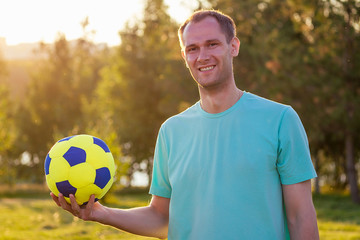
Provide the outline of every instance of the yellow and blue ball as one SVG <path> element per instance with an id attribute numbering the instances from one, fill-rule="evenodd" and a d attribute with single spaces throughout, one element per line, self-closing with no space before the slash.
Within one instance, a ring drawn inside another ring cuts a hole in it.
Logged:
<path id="1" fill-rule="evenodd" d="M 100 139 L 89 135 L 75 135 L 60 140 L 51 148 L 45 160 L 45 169 L 46 181 L 49 188 L 57 197 L 60 192 L 64 195 L 66 201 L 70 203 L 69 195 L 72 194 L 74 195 L 78 204 L 83 205 L 87 203 L 93 193 L 96 201 L 102 198 L 112 186 L 115 173 L 115 166 L 113 157 L 106 143 Z"/>

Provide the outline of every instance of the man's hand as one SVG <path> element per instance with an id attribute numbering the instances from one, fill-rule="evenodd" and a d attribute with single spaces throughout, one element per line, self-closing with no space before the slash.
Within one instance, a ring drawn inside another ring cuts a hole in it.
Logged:
<path id="1" fill-rule="evenodd" d="M 88 220 L 93 221 L 95 220 L 96 211 L 101 209 L 102 207 L 101 203 L 95 202 L 95 196 L 91 195 L 89 200 L 87 204 L 84 206 L 79 206 L 76 201 L 74 195 L 70 194 L 69 196 L 71 203 L 71 204 L 67 203 L 63 195 L 64 194 L 59 193 L 59 196 L 57 197 L 52 193 L 50 193 L 50 194 L 52 198 L 58 206 L 69 212 L 73 215 L 83 220 L 88 221 Z"/>
<path id="2" fill-rule="evenodd" d="M 76 201 L 74 195 L 69 196 L 71 204 L 67 203 L 63 195 L 61 194 L 57 197 L 51 192 L 51 196 L 57 205 L 77 217 L 84 220 L 94 221 L 120 229 L 124 231 L 139 235 L 159 238 L 163 239 L 167 237 L 169 216 L 169 209 L 170 199 L 154 195 L 149 206 L 127 209 L 108 208 L 95 201 L 94 195 L 91 196 L 86 206 L 79 206 Z"/>

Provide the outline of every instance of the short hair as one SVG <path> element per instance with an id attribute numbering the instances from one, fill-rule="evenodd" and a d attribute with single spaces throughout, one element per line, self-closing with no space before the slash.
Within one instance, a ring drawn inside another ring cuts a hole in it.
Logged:
<path id="1" fill-rule="evenodd" d="M 179 41 L 182 48 L 184 46 L 183 37 L 183 33 L 186 27 L 189 23 L 195 23 L 199 22 L 207 17 L 211 17 L 215 18 L 220 25 L 220 27 L 226 38 L 228 44 L 236 35 L 236 26 L 232 18 L 229 16 L 217 10 L 200 10 L 196 11 L 182 24 L 178 30 L 178 33 Z"/>

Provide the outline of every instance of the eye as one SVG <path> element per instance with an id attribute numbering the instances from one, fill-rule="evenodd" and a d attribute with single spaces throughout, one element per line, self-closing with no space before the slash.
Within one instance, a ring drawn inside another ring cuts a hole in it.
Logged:
<path id="1" fill-rule="evenodd" d="M 195 47 L 190 47 L 186 49 L 186 52 L 190 53 L 195 51 L 197 48 Z"/>
<path id="2" fill-rule="evenodd" d="M 217 42 L 213 42 L 209 44 L 209 47 L 215 47 L 219 45 Z"/>

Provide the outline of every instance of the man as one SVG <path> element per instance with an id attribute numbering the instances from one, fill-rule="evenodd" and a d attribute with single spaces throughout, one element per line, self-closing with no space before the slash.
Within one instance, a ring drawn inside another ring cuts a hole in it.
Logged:
<path id="1" fill-rule="evenodd" d="M 238 55 L 240 42 L 235 35 L 235 25 L 231 18 L 217 11 L 197 11 L 179 28 L 179 36 L 184 60 L 198 86 L 200 97 L 200 101 L 185 111 L 167 120 L 160 128 L 155 151 L 153 177 L 150 192 L 153 196 L 150 206 L 127 210 L 111 209 L 94 202 L 93 195 L 85 209 L 81 209 L 76 203 L 74 197 L 70 197 L 72 204 L 67 204 L 61 194 L 58 199 L 52 194 L 55 202 L 66 210 L 83 219 L 95 221 L 137 234 L 172 239 L 198 239 L 202 240 L 235 239 L 286 239 L 290 233 L 291 239 L 319 239 L 316 216 L 312 200 L 310 179 L 316 176 L 310 157 L 307 138 L 301 122 L 296 113 L 291 107 L 270 101 L 240 90 L 235 84 L 233 69 L 233 58 Z"/>

